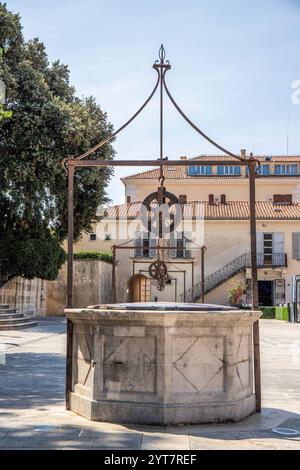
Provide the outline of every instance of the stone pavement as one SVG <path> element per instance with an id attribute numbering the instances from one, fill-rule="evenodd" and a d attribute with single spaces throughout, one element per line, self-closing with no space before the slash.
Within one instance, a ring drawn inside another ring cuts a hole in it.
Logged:
<path id="1" fill-rule="evenodd" d="M 256 449 L 300 449 L 300 324 L 294 324 L 273 320 L 261 320 L 262 381 L 263 403 L 262 413 L 254 415 L 238 423 L 215 425 L 202 425 L 167 427 L 124 425 L 90 422 L 64 409 L 65 353 L 65 334 L 66 324 L 64 319 L 45 318 L 39 320 L 37 327 L 22 331 L 0 331 L 0 338 L 0 439 L 0 449 L 142 449 L 157 450 Z M 275 427 L 288 428 L 299 432 L 296 436 L 286 437 L 271 431 Z M 3 353 L 4 344 L 7 354 Z"/>

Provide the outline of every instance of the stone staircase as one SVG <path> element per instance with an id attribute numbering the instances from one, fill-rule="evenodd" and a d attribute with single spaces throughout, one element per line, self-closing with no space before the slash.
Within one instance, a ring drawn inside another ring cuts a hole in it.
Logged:
<path id="1" fill-rule="evenodd" d="M 24 313 L 18 312 L 13 308 L 9 308 L 9 304 L 0 304 L 0 330 L 10 330 L 28 328 L 38 325 L 36 321 L 30 317 L 26 316 Z"/>
<path id="2" fill-rule="evenodd" d="M 209 276 L 204 279 L 204 293 L 207 294 L 237 274 L 251 267 L 251 257 L 250 253 L 243 253 Z M 263 253 L 257 253 L 257 265 L 258 269 L 265 268 L 287 267 L 287 257 L 286 253 L 273 253 L 268 256 Z M 188 289 L 185 293 L 181 295 L 181 302 L 198 302 L 201 296 L 202 284 L 198 283 L 192 288 Z"/>

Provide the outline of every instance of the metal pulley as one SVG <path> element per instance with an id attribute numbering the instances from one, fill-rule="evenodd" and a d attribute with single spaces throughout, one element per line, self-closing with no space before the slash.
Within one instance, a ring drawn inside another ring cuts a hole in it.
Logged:
<path id="1" fill-rule="evenodd" d="M 165 186 L 160 186 L 157 191 L 150 194 L 143 201 L 141 208 L 141 220 L 145 228 L 151 232 L 151 233 L 160 238 L 173 232 L 182 220 L 182 209 L 178 198 L 172 193 L 166 190 Z"/>

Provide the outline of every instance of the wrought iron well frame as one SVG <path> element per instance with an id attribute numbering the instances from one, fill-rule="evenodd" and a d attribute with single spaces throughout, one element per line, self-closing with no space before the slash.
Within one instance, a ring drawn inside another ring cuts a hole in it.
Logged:
<path id="1" fill-rule="evenodd" d="M 118 129 L 105 139 L 79 156 L 66 158 L 62 163 L 67 171 L 68 193 L 68 241 L 67 274 L 67 308 L 73 308 L 73 252 L 74 230 L 74 174 L 76 168 L 89 167 L 115 167 L 120 166 L 159 167 L 161 176 L 163 175 L 163 168 L 170 166 L 199 166 L 199 160 L 169 160 L 164 157 L 163 138 L 164 90 L 178 112 L 192 128 L 215 147 L 233 160 L 220 160 L 219 163 L 234 166 L 248 166 L 249 190 L 251 265 L 252 295 L 252 309 L 258 309 L 258 294 L 257 271 L 256 244 L 255 184 L 256 175 L 261 163 L 251 153 L 249 158 L 234 154 L 214 141 L 189 119 L 173 98 L 167 86 L 165 79 L 166 72 L 172 68 L 166 57 L 164 48 L 162 44 L 159 51 L 159 59 L 152 65 L 157 74 L 157 80 L 153 90 L 144 103 L 130 119 Z M 159 87 L 160 93 L 160 147 L 159 158 L 155 160 L 117 160 L 85 159 L 112 140 L 138 116 L 151 100 Z M 257 320 L 253 326 L 254 368 L 256 403 L 256 411 L 261 412 L 260 346 L 259 341 L 259 322 Z M 67 320 L 67 353 L 66 394 L 66 408 L 70 410 L 70 395 L 72 387 L 72 357 L 73 327 L 72 322 Z M 212 164 L 211 160 L 201 161 L 201 165 L 208 166 Z"/>

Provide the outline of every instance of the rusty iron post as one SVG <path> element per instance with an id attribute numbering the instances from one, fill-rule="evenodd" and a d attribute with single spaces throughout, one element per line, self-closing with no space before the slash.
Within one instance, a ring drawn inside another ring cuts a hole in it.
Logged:
<path id="1" fill-rule="evenodd" d="M 112 299 L 113 303 L 116 303 L 116 245 L 113 245 L 111 249 L 112 249 Z"/>
<path id="2" fill-rule="evenodd" d="M 74 166 L 67 166 L 68 176 L 68 243 L 67 266 L 67 307 L 72 309 L 73 305 L 73 249 L 74 227 Z M 73 324 L 68 318 L 67 323 L 67 341 L 66 364 L 66 409 L 70 411 L 70 396 L 72 389 L 72 364 L 73 342 Z"/>
<path id="3" fill-rule="evenodd" d="M 252 303 L 252 309 L 258 309 L 259 304 L 258 297 L 257 253 L 256 238 L 256 221 L 255 198 L 255 182 L 256 162 L 251 153 L 250 155 L 249 162 L 249 195 L 250 217 L 250 233 L 251 255 Z M 255 393 L 256 397 L 256 411 L 261 413 L 261 379 L 260 356 L 259 321 L 256 321 L 253 326 L 253 338 L 254 360 Z"/>
<path id="4" fill-rule="evenodd" d="M 192 265 L 192 303 L 194 300 L 194 275 L 195 267 L 195 263 L 193 260 Z"/>
<path id="5" fill-rule="evenodd" d="M 207 249 L 205 246 L 201 246 L 201 303 L 204 303 L 205 301 L 205 272 L 204 261 L 205 253 Z"/>
<path id="6" fill-rule="evenodd" d="M 74 166 L 70 165 L 68 168 L 68 239 L 67 270 L 67 307 L 72 309 L 73 305 L 73 249 L 74 227 L 74 180 Z"/>

